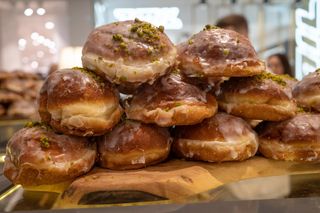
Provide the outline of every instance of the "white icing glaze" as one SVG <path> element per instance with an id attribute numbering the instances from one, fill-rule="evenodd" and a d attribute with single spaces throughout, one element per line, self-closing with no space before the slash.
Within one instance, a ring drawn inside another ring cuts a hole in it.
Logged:
<path id="1" fill-rule="evenodd" d="M 168 110 L 164 110 L 160 108 L 157 108 L 152 110 L 148 110 L 144 108 L 142 108 L 138 106 L 132 106 L 128 109 L 126 109 L 126 113 L 128 118 L 131 119 L 140 120 L 144 120 L 144 117 L 155 117 L 153 122 L 160 126 L 171 126 L 174 122 L 173 118 L 176 113 L 182 114 L 186 116 L 190 115 L 189 111 L 193 111 L 196 112 L 196 110 L 202 111 L 206 111 L 201 119 L 199 116 L 199 122 L 204 119 L 212 115 L 215 110 L 214 106 L 210 108 L 206 106 L 197 106 L 189 105 L 185 102 L 183 105 L 172 108 Z"/>
<path id="2" fill-rule="evenodd" d="M 142 154 L 139 158 L 131 160 L 131 164 L 145 164 L 146 162 L 145 156 L 143 155 Z"/>
<path id="3" fill-rule="evenodd" d="M 285 160 L 291 160 L 312 161 L 320 161 L 318 157 L 320 152 L 320 148 L 317 147 L 319 146 L 311 143 L 304 146 L 296 146 L 293 144 L 289 144 L 279 143 L 276 141 L 269 141 L 261 140 L 260 143 L 263 148 L 264 149 L 269 151 L 267 152 L 273 153 L 272 158 L 278 160 L 278 155 L 280 155 L 281 153 L 282 159 L 285 159 L 285 154 L 291 157 L 292 157 L 292 159 L 288 159 L 288 158 Z M 308 152 L 308 156 L 306 158 L 302 158 L 296 159 L 293 157 L 295 153 L 299 153 L 300 152 Z"/>
<path id="4" fill-rule="evenodd" d="M 159 58 L 156 61 L 148 63 L 137 63 L 129 64 L 122 58 L 117 59 L 119 60 L 113 61 L 101 58 L 94 54 L 88 53 L 82 56 L 82 61 L 84 66 L 90 69 L 98 71 L 103 72 L 108 79 L 113 82 L 118 84 L 120 84 L 124 77 L 126 82 L 139 83 L 149 82 L 151 84 L 156 80 L 158 76 L 161 76 L 165 74 L 168 67 L 172 66 L 174 64 L 176 57 L 176 50 L 174 47 L 166 56 Z"/>

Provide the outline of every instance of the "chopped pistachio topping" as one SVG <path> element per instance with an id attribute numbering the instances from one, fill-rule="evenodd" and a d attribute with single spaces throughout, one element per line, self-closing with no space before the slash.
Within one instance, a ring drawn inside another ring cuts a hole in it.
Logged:
<path id="1" fill-rule="evenodd" d="M 160 37 L 159 36 L 159 31 L 160 33 L 162 28 L 157 28 L 153 26 L 149 23 L 140 21 L 141 20 L 137 21 L 137 19 L 135 19 L 135 23 L 131 26 L 130 30 L 132 33 L 136 33 L 138 36 L 139 37 L 146 41 L 150 43 L 154 43 L 158 41 Z"/>
<path id="2" fill-rule="evenodd" d="M 121 42 L 119 45 L 120 48 L 122 49 L 126 49 L 127 48 L 127 44 L 125 42 Z"/>
<path id="3" fill-rule="evenodd" d="M 162 34 L 164 31 L 164 26 L 160 25 L 158 28 L 158 29 Z"/>
<path id="4" fill-rule="evenodd" d="M 208 24 L 204 26 L 206 27 L 203 28 L 203 31 L 217 29 L 219 29 L 219 27 Z"/>
<path id="5" fill-rule="evenodd" d="M 190 45 L 194 43 L 194 40 L 193 39 L 189 39 L 188 42 L 189 46 Z"/>
<path id="6" fill-rule="evenodd" d="M 230 52 L 230 50 L 226 48 L 224 49 L 223 50 L 223 54 L 224 56 L 228 56 Z"/>
<path id="7" fill-rule="evenodd" d="M 139 23 L 143 22 L 139 19 L 137 18 L 136 18 L 135 17 L 134 22 Z"/>
<path id="8" fill-rule="evenodd" d="M 125 76 L 121 76 L 120 75 L 119 80 L 123 82 L 127 81 L 127 78 Z"/>
<path id="9" fill-rule="evenodd" d="M 123 36 L 119 34 L 114 34 L 112 37 L 113 40 L 115 41 L 122 42 L 123 40 Z"/>
<path id="10" fill-rule="evenodd" d="M 302 107 L 298 107 L 297 109 L 297 113 L 303 113 L 307 111 Z"/>
<path id="11" fill-rule="evenodd" d="M 24 127 L 29 128 L 36 127 L 40 127 L 47 130 L 50 130 L 51 128 L 50 126 L 42 122 L 35 121 L 33 122 L 34 121 L 30 121 L 26 123 Z"/>
<path id="12" fill-rule="evenodd" d="M 45 136 L 41 136 L 40 139 L 40 143 L 42 144 L 40 144 L 42 148 L 49 148 L 50 146 L 49 139 Z"/>
<path id="13" fill-rule="evenodd" d="M 93 72 L 84 68 L 80 67 L 74 67 L 71 69 L 75 71 L 79 71 L 83 73 L 84 73 L 96 81 L 100 84 L 102 84 L 103 87 L 104 83 L 104 82 L 102 78 Z M 102 60 L 102 57 L 101 59 L 97 58 L 100 60 Z"/>
<path id="14" fill-rule="evenodd" d="M 171 108 L 167 107 L 163 109 L 165 110 L 164 111 L 168 112 L 168 110 L 169 112 Z"/>
<path id="15" fill-rule="evenodd" d="M 286 86 L 288 84 L 284 81 L 286 80 L 283 80 L 283 76 L 277 75 L 267 72 L 264 72 L 256 76 L 255 77 L 259 80 L 269 79 L 273 81 L 282 86 Z"/>
<path id="16" fill-rule="evenodd" d="M 172 69 L 172 73 L 175 74 L 180 74 L 180 70 L 176 67 L 175 67 Z"/>
<path id="17" fill-rule="evenodd" d="M 149 56 L 150 55 L 153 53 L 153 48 L 152 47 L 148 47 L 147 51 Z"/>
<path id="18" fill-rule="evenodd" d="M 175 103 L 175 107 L 178 107 L 182 105 L 182 103 Z"/>

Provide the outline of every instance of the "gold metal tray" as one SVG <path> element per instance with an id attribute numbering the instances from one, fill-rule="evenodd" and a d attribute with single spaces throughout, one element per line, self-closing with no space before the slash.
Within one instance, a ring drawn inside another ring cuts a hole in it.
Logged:
<path id="1" fill-rule="evenodd" d="M 172 170 L 179 168 L 186 168 L 195 166 L 199 166 L 208 170 L 213 177 L 211 188 L 199 193 L 189 196 L 174 201 L 155 195 L 137 191 L 99 191 L 89 194 L 84 194 L 81 199 L 78 205 L 71 208 L 92 208 L 119 206 L 134 206 L 179 203 L 189 203 L 208 202 L 225 201 L 248 200 L 279 199 L 285 198 L 308 197 L 320 197 L 320 192 L 319 188 L 320 182 L 320 170 L 319 163 L 302 163 L 277 161 L 269 160 L 258 156 L 244 162 L 222 163 L 219 164 L 173 160 L 151 167 L 146 168 L 147 171 Z M 63 190 L 70 184 L 66 183 L 59 186 L 54 186 L 49 190 L 45 190 L 41 191 L 41 187 L 37 189 L 24 189 L 20 186 L 8 186 L 9 182 L 2 176 L 0 179 L 0 184 L 2 191 L 0 197 L 0 211 L 34 210 L 45 209 L 68 208 L 70 208 L 57 203 L 61 202 L 61 195 Z M 3 186 L 7 183 L 7 188 Z"/>

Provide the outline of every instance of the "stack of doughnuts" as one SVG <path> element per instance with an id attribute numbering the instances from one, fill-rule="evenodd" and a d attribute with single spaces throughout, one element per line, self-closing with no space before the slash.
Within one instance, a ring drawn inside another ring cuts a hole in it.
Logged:
<path id="1" fill-rule="evenodd" d="M 319 70 L 306 76 L 299 82 L 292 82 L 288 85 L 292 90 L 293 100 L 296 101 L 298 107 L 294 116 L 283 120 L 270 120 L 262 122 L 256 127 L 259 137 L 259 150 L 261 154 L 268 158 L 276 160 L 311 162 L 320 162 L 319 149 L 320 138 L 319 113 L 319 103 L 318 93 L 320 86 Z"/>
<path id="2" fill-rule="evenodd" d="M 50 74 L 43 84 L 39 98 L 39 112 L 42 122 L 30 125 L 16 133 L 8 143 L 4 173 L 11 181 L 24 185 L 34 185 L 49 184 L 72 179 L 89 171 L 95 163 L 100 167 L 115 170 L 137 169 L 163 162 L 168 157 L 171 150 L 174 156 L 185 159 L 211 162 L 242 161 L 254 156 L 259 148 L 264 156 L 275 159 L 311 161 L 318 160 L 317 144 L 320 129 L 317 123 L 318 115 L 311 112 L 307 114 L 297 113 L 304 108 L 318 110 L 318 99 L 315 91 L 316 83 L 307 78 L 301 82 L 286 76 L 277 76 L 267 72 L 264 63 L 258 57 L 249 40 L 236 32 L 207 25 L 202 31 L 194 35 L 187 41 L 175 46 L 166 35 L 162 26 L 156 27 L 146 22 L 136 19 L 134 20 L 111 23 L 95 29 L 88 37 L 83 49 L 82 56 L 83 68 L 78 67 L 58 70 Z M 247 121 L 259 120 L 258 135 L 252 128 Z M 298 101 L 299 108 L 292 94 L 292 88 Z M 306 102 L 303 98 L 304 94 L 310 95 Z M 286 154 L 287 149 L 291 150 L 292 154 Z"/>

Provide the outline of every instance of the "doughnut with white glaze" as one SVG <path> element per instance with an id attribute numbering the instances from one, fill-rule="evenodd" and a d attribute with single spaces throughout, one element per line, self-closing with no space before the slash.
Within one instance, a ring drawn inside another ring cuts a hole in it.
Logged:
<path id="1" fill-rule="evenodd" d="M 163 27 L 155 27 L 149 23 L 136 19 L 133 21 L 116 22 L 99 27 L 92 31 L 87 40 L 83 48 L 82 57 L 83 66 L 105 77 L 110 81 L 120 86 L 122 92 L 130 92 L 142 83 L 153 83 L 159 77 L 166 74 L 168 68 L 172 66 L 175 62 L 176 56 L 176 48 L 163 31 Z"/>
<path id="2" fill-rule="evenodd" d="M 118 125 L 109 133 L 100 138 L 98 141 L 99 163 L 101 167 L 117 170 L 136 169 L 141 168 L 158 163 L 166 159 L 170 151 L 171 141 L 170 135 L 167 129 L 134 121 L 126 120 Z"/>
<path id="3" fill-rule="evenodd" d="M 177 156 L 183 158 L 191 160 L 198 160 L 210 162 L 237 161 L 242 161 L 254 156 L 258 148 L 258 139 L 255 132 L 251 128 L 245 120 L 225 113 L 217 113 L 216 115 L 208 119 L 197 125 L 176 127 L 174 141 L 172 149 Z"/>
<path id="4" fill-rule="evenodd" d="M 6 149 L 6 154 L 4 166 L 4 175 L 15 184 L 20 184 L 24 186 L 44 185 L 53 184 L 73 179 L 88 172 L 94 164 L 96 156 L 96 144 L 88 141 L 88 139 L 79 137 L 57 134 L 49 127 L 43 124 L 35 123 L 37 124 L 31 124 L 15 133 L 8 143 Z"/>
<path id="5" fill-rule="evenodd" d="M 177 46 L 178 52 L 178 61 L 180 62 L 180 66 L 186 75 L 190 77 L 229 77 L 252 76 L 260 73 L 265 70 L 265 65 L 258 57 L 248 38 L 234 31 L 212 27 L 207 27 L 202 31 L 194 35 L 187 41 L 182 43 Z"/>
<path id="6" fill-rule="evenodd" d="M 43 122 L 50 124 L 55 130 L 66 134 L 80 136 L 91 136 L 102 135 L 108 131 L 119 122 L 123 110 L 119 104 L 119 94 L 109 83 L 93 73 L 82 68 L 60 69 L 48 76 L 40 92 L 39 105 L 39 113 Z"/>
<path id="7" fill-rule="evenodd" d="M 204 119 L 213 116 L 217 110 L 217 103 L 214 96 L 201 90 L 196 86 L 190 84 L 185 81 L 179 71 L 174 71 L 157 80 L 153 85 L 146 85 L 139 90 L 134 94 L 132 99 L 125 109 L 128 119 L 138 120 L 145 123 L 153 123 L 165 127 L 177 125 L 190 125 L 199 123 Z"/>
<path id="8" fill-rule="evenodd" d="M 303 107 L 315 110 L 319 112 L 320 112 L 320 69 L 318 69 L 318 70 L 304 77 L 301 81 L 297 83 L 293 90 L 293 96 L 297 101 L 298 105 L 302 106 Z"/>
<path id="9" fill-rule="evenodd" d="M 313 161 L 320 162 L 320 114 L 299 113 L 299 114 L 292 118 L 281 122 L 264 122 L 257 127 L 259 138 L 259 150 L 265 157 L 277 160 L 296 161 L 312 162 Z"/>
<path id="10" fill-rule="evenodd" d="M 296 114 L 297 108 L 295 100 L 292 97 L 292 84 L 296 81 L 290 77 L 277 75 L 276 75 L 267 72 L 251 77 L 231 78 L 223 83 L 220 88 L 220 92 L 217 98 L 219 107 L 228 113 L 247 119 L 258 120 L 281 121 L 292 117 Z"/>

